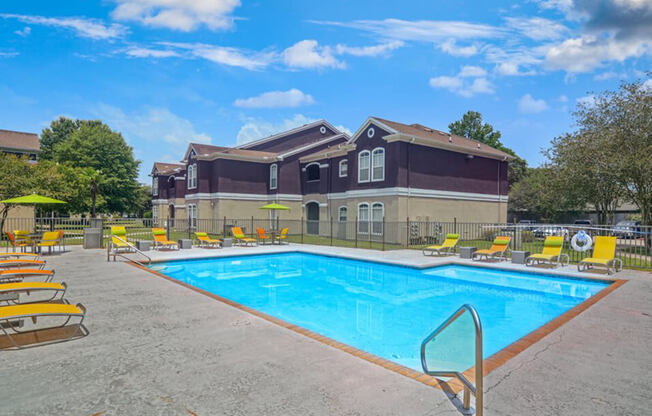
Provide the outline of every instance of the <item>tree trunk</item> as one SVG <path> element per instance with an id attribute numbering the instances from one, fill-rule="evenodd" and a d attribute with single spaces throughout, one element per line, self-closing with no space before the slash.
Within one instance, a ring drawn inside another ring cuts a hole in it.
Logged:
<path id="1" fill-rule="evenodd" d="M 93 188 L 91 191 L 91 198 L 92 202 L 91 207 L 91 217 L 94 218 L 96 217 L 96 192 Z"/>

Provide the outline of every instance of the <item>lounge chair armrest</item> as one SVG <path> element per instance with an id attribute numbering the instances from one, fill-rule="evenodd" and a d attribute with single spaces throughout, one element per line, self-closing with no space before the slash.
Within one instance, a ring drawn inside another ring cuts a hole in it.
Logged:
<path id="1" fill-rule="evenodd" d="M 561 255 L 560 253 L 559 260 L 560 260 L 559 262 L 563 267 L 564 263 L 563 259 L 566 258 L 566 263 L 564 264 L 569 265 L 570 263 L 570 258 L 568 254 L 562 253 Z"/>
<path id="2" fill-rule="evenodd" d="M 85 316 L 87 310 L 85 306 L 81 303 L 77 303 L 76 306 L 77 307 L 82 311 L 84 316 Z"/>

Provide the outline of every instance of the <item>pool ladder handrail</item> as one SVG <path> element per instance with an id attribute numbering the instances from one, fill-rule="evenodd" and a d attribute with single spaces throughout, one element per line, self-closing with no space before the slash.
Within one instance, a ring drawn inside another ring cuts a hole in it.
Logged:
<path id="1" fill-rule="evenodd" d="M 121 253 L 118 253 L 111 250 L 114 244 L 111 241 L 107 246 L 107 261 L 110 261 L 110 256 L 113 255 L 113 260 L 116 261 L 116 255 L 129 261 L 132 261 L 140 266 L 145 267 L 142 263 L 136 260 L 127 257 Z M 117 236 L 112 236 L 112 238 L 115 238 L 120 241 L 128 245 L 130 249 L 134 250 L 134 252 L 140 254 L 146 258 L 147 258 L 147 264 L 151 264 L 152 258 L 127 241 Z"/>
<path id="2" fill-rule="evenodd" d="M 483 337 L 481 321 L 475 308 L 469 304 L 464 304 L 435 330 L 425 338 L 421 345 L 421 362 L 424 373 L 432 376 L 451 377 L 455 377 L 463 383 L 464 387 L 463 410 L 467 412 L 470 410 L 470 396 L 472 393 L 475 397 L 475 404 L 476 416 L 482 416 L 483 412 L 483 359 L 482 351 Z M 425 354 L 426 354 L 426 345 L 464 313 L 465 311 L 469 312 L 474 322 L 475 330 L 475 385 L 465 377 L 463 373 L 456 371 L 432 371 L 428 370 Z"/>

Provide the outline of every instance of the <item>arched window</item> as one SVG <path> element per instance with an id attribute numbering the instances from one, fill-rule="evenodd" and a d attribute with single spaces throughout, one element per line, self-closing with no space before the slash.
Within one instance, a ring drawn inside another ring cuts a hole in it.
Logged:
<path id="1" fill-rule="evenodd" d="M 348 210 L 346 206 L 340 206 L 338 210 L 338 218 L 339 222 L 346 222 L 347 220 L 347 214 Z"/>
<path id="2" fill-rule="evenodd" d="M 270 179 L 269 186 L 270 190 L 272 190 L 277 189 L 278 181 L 278 168 L 277 164 L 272 164 L 270 167 Z"/>
<path id="3" fill-rule="evenodd" d="M 373 202 L 371 209 L 371 223 L 372 221 L 371 230 L 372 234 L 381 235 L 383 232 L 383 227 L 384 207 L 383 203 L 379 202 Z"/>
<path id="4" fill-rule="evenodd" d="M 154 176 L 152 180 L 152 195 L 154 196 L 158 196 L 159 192 L 158 187 L 158 177 L 156 176 Z"/>
<path id="5" fill-rule="evenodd" d="M 195 189 L 197 186 L 197 164 L 193 164 L 188 166 L 187 175 L 187 179 L 188 189 Z"/>
<path id="6" fill-rule="evenodd" d="M 385 150 L 382 148 L 377 148 L 372 151 L 372 158 L 371 181 L 383 181 L 385 176 Z"/>
<path id="7" fill-rule="evenodd" d="M 348 174 L 348 162 L 346 159 L 339 161 L 339 177 L 346 177 Z"/>
<path id="8" fill-rule="evenodd" d="M 370 152 L 366 150 L 358 153 L 358 182 L 360 183 L 365 182 L 369 182 L 370 178 Z"/>
<path id="9" fill-rule="evenodd" d="M 369 203 L 359 203 L 358 206 L 358 233 L 363 234 L 369 234 Z"/>
<path id="10" fill-rule="evenodd" d="M 320 180 L 320 165 L 317 163 L 314 163 L 307 165 L 306 168 L 307 181 L 316 181 Z"/>

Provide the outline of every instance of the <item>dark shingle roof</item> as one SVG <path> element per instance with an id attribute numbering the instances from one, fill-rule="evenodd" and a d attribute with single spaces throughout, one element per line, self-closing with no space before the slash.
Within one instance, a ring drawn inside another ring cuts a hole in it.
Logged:
<path id="1" fill-rule="evenodd" d="M 9 150 L 13 150 L 29 152 L 39 152 L 40 150 L 39 138 L 37 134 L 13 131 L 0 129 L 0 148 Z"/>

